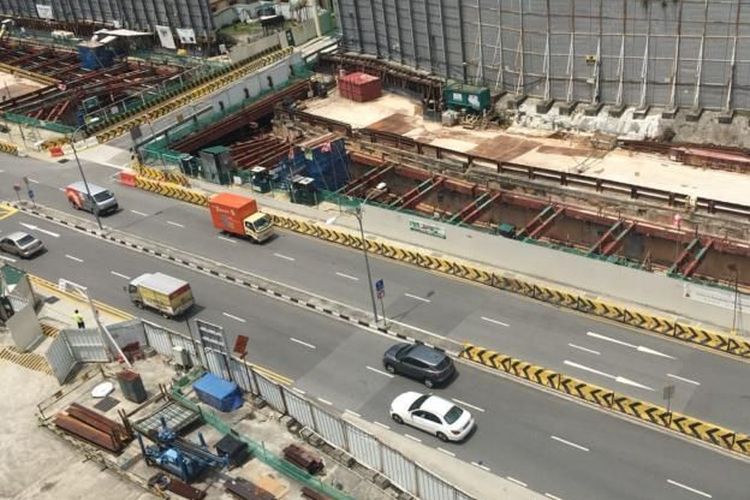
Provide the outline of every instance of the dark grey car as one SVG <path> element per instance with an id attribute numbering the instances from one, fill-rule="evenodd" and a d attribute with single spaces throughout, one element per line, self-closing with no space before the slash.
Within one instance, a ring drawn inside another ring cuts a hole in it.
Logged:
<path id="1" fill-rule="evenodd" d="M 398 373 L 423 382 L 429 388 L 448 382 L 455 373 L 455 367 L 451 358 L 442 352 L 421 344 L 410 344 L 402 343 L 393 346 L 386 351 L 383 358 L 384 367 L 390 373 Z"/>

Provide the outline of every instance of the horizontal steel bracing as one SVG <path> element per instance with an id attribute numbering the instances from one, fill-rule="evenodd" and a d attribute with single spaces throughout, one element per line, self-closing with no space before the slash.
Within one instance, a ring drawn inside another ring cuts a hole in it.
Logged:
<path id="1" fill-rule="evenodd" d="M 337 0 L 340 9 L 344 50 L 373 55 L 433 73 L 441 77 L 489 87 L 495 91 L 503 91 L 562 101 L 635 106 L 641 108 L 654 105 L 669 108 L 750 109 L 750 0 L 364 0 Z"/>

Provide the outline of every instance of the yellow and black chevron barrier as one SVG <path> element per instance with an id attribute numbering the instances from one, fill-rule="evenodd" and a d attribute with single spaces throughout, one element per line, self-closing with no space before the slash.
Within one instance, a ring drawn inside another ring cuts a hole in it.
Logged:
<path id="1" fill-rule="evenodd" d="M 61 331 L 57 328 L 49 324 L 45 323 L 40 323 L 41 325 L 42 333 L 46 336 L 52 338 L 56 337 L 59 333 Z"/>
<path id="2" fill-rule="evenodd" d="M 9 154 L 17 156 L 19 151 L 17 146 L 14 144 L 2 141 L 0 141 L 0 152 Z"/>
<path id="3" fill-rule="evenodd" d="M 104 143 L 117 137 L 135 127 L 159 118 L 223 87 L 245 76 L 282 59 L 293 51 L 293 47 L 287 47 L 250 61 L 199 86 L 186 91 L 135 115 L 125 119 L 100 132 L 96 136 L 99 143 Z"/>
<path id="4" fill-rule="evenodd" d="M 51 375 L 52 374 L 52 370 L 44 356 L 35 353 L 29 352 L 26 353 L 20 352 L 13 346 L 6 346 L 4 347 L 0 347 L 0 360 L 7 361 L 19 365 L 28 369 Z"/>
<path id="5" fill-rule="evenodd" d="M 194 204 L 202 206 L 207 206 L 209 197 L 206 193 L 198 190 L 186 188 L 178 184 L 153 180 L 137 175 L 135 178 L 135 187 L 154 192 L 158 194 Z"/>
<path id="6" fill-rule="evenodd" d="M 732 430 L 685 415 L 670 411 L 663 407 L 622 395 L 610 390 L 580 380 L 494 351 L 470 344 L 466 344 L 458 356 L 487 367 L 503 371 L 520 378 L 560 391 L 598 406 L 627 415 L 723 448 L 750 456 L 750 436 L 736 433 Z"/>
<path id="7" fill-rule="evenodd" d="M 710 331 L 698 326 L 686 324 L 620 305 L 613 304 L 566 290 L 553 288 L 526 281 L 510 276 L 489 268 L 480 267 L 457 260 L 438 257 L 413 249 L 409 249 L 388 243 L 367 240 L 368 251 L 378 255 L 497 288 L 555 305 L 625 324 L 745 358 L 750 358 L 750 341 L 734 336 Z M 360 237 L 350 232 L 333 229 L 289 216 L 274 214 L 273 219 L 276 226 L 354 248 L 361 248 L 362 244 Z"/>
<path id="8" fill-rule="evenodd" d="M 178 171 L 165 170 L 137 163 L 133 168 L 139 175 L 148 179 L 177 184 L 184 187 L 190 187 L 190 182 L 187 176 Z"/>

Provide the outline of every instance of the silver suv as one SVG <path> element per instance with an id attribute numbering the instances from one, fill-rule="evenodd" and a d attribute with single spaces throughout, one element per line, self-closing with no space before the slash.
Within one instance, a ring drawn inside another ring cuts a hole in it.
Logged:
<path id="1" fill-rule="evenodd" d="M 16 255 L 23 258 L 29 258 L 42 251 L 46 248 L 40 240 L 29 234 L 24 232 L 14 232 L 0 239 L 0 249 L 8 253 Z"/>

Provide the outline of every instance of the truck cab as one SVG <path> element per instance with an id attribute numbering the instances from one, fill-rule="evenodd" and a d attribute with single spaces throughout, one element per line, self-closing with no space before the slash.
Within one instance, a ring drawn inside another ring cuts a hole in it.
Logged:
<path id="1" fill-rule="evenodd" d="M 238 236 L 248 236 L 253 242 L 261 243 L 269 239 L 274 233 L 273 222 L 270 216 L 258 209 L 257 202 L 254 198 L 234 193 L 225 192 L 213 195 L 209 200 L 209 209 L 214 227 L 231 234 Z"/>
<path id="2" fill-rule="evenodd" d="M 274 233 L 272 220 L 269 215 L 262 212 L 256 212 L 245 219 L 243 223 L 246 235 L 250 237 L 259 243 L 263 242 L 270 238 Z"/>

